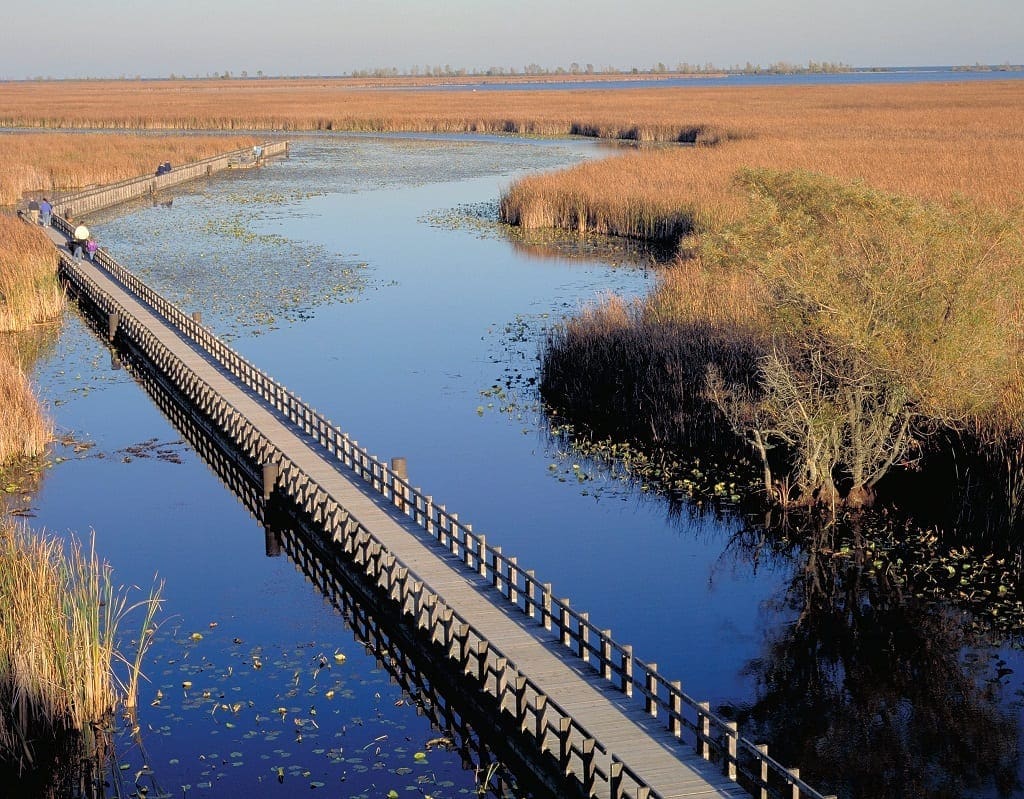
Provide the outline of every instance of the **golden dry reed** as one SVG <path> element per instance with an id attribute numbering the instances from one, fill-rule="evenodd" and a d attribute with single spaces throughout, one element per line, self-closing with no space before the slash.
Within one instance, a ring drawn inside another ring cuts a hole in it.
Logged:
<path id="1" fill-rule="evenodd" d="M 21 458 L 32 457 L 42 454 L 53 435 L 53 423 L 40 406 L 34 390 L 24 370 L 8 351 L 8 346 L 0 342 L 0 406 L 3 410 L 3 417 L 0 423 L 0 468 Z"/>
<path id="2" fill-rule="evenodd" d="M 649 149 L 630 156 L 589 162 L 561 172 L 524 178 L 511 186 L 501 201 L 504 220 L 529 227 L 559 227 L 643 238 L 677 240 L 681 234 L 713 229 L 739 216 L 746 207 L 744 195 L 736 190 L 731 178 L 742 168 L 803 169 L 841 179 L 861 181 L 891 193 L 944 203 L 959 195 L 1010 212 L 1022 206 L 1024 178 L 1024 81 L 987 85 L 928 85 L 905 87 L 833 87 L 829 95 L 810 88 L 806 92 L 759 90 L 765 97 L 756 98 L 742 91 L 751 102 L 747 116 L 715 114 L 716 123 L 744 129 L 746 136 L 711 147 Z"/>
<path id="3" fill-rule="evenodd" d="M 0 468 L 22 457 L 31 457 L 41 454 L 52 437 L 53 425 L 40 406 L 26 372 L 29 367 L 20 356 L 16 333 L 59 317 L 64 306 L 64 294 L 57 279 L 55 250 L 41 229 L 31 227 L 16 217 L 0 214 L 0 238 L 5 244 L 0 250 L 0 407 L 3 411 L 0 421 Z"/>
<path id="4" fill-rule="evenodd" d="M 34 533 L 25 526 L 0 519 L 0 625 L 0 754 L 6 760 L 32 764 L 36 745 L 66 732 L 83 736 L 87 745 L 96 728 L 105 722 L 126 696 L 134 703 L 137 673 L 133 666 L 123 680 L 118 678 L 118 664 L 137 664 L 141 657 L 132 652 L 131 660 L 120 650 L 118 628 L 128 613 L 140 607 L 144 618 L 143 632 L 136 645 L 144 651 L 152 638 L 152 619 L 161 600 L 159 585 L 148 597 L 130 606 L 126 590 L 114 587 L 111 566 L 98 558 L 93 545 L 87 550 L 73 538 L 66 546 L 58 537 Z"/>
<path id="5" fill-rule="evenodd" d="M 13 205 L 21 201 L 27 192 L 39 196 L 62 190 L 80 189 L 95 184 L 106 184 L 154 172 L 158 163 L 169 161 L 175 166 L 253 145 L 262 139 L 250 136 L 145 136 L 120 134 L 70 133 L 19 133 L 0 136 L 0 205 Z"/>
<path id="6" fill-rule="evenodd" d="M 0 241 L 4 242 L 0 250 L 0 333 L 22 331 L 36 324 L 56 319 L 64 308 L 64 296 L 56 275 L 57 257 L 55 249 L 41 228 L 31 226 L 12 215 L 0 214 Z"/>

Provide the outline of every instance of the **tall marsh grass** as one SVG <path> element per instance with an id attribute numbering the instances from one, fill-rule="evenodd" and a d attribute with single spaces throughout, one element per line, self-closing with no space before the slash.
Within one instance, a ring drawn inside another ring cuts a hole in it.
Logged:
<path id="1" fill-rule="evenodd" d="M 134 704 L 139 669 L 133 667 L 125 674 L 120 664 L 137 664 L 151 640 L 153 615 L 160 604 L 160 586 L 142 601 L 130 605 L 127 591 L 113 585 L 111 566 L 99 559 L 92 544 L 87 549 L 73 538 L 67 545 L 54 536 L 32 533 L 26 526 L 0 520 L 0 646 L 0 760 L 31 766 L 37 749 L 51 746 L 54 740 L 70 735 L 93 749 L 85 754 L 93 758 L 101 742 L 94 736 L 122 702 Z M 143 631 L 136 644 L 136 652 L 128 655 L 121 648 L 119 628 L 127 616 L 138 608 L 144 617 Z"/>
<path id="2" fill-rule="evenodd" d="M 253 145 L 259 141 L 256 137 L 242 135 L 220 136 L 154 136 L 84 133 L 20 133 L 0 137 L 0 205 L 14 205 L 27 193 L 41 195 L 98 184 L 106 184 L 154 172 L 157 164 L 169 160 L 175 166 Z"/>
<path id="3" fill-rule="evenodd" d="M 0 333 L 22 331 L 41 322 L 51 321 L 59 317 L 64 307 L 64 293 L 57 278 L 57 256 L 53 246 L 41 229 L 24 223 L 15 216 L 0 213 L 0 241 L 4 242 L 0 250 Z"/>

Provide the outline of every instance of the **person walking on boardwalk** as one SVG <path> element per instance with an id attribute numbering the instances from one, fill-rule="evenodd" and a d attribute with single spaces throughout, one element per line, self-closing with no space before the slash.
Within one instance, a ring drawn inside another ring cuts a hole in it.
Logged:
<path id="1" fill-rule="evenodd" d="M 87 241 L 86 246 L 86 251 L 87 257 L 89 261 L 94 261 L 94 257 L 98 247 L 97 243 L 94 238 L 90 237 Z"/>
<path id="2" fill-rule="evenodd" d="M 51 225 L 52 205 L 48 199 L 45 196 L 39 204 L 39 222 L 42 226 L 47 227 Z"/>
<path id="3" fill-rule="evenodd" d="M 72 241 L 72 254 L 74 258 L 81 259 L 90 236 L 88 228 L 83 224 L 79 224 L 74 231 Z"/>
<path id="4" fill-rule="evenodd" d="M 38 224 L 40 212 L 40 203 L 34 198 L 28 202 L 28 212 L 29 218 L 33 224 Z"/>

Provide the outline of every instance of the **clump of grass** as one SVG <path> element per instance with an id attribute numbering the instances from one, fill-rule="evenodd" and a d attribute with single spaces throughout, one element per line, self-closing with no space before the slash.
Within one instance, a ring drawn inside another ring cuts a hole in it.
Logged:
<path id="1" fill-rule="evenodd" d="M 66 545 L 54 536 L 34 534 L 25 526 L 4 520 L 0 525 L 0 671 L 0 759 L 32 765 L 37 748 L 48 748 L 56 741 L 72 736 L 86 746 L 85 755 L 94 758 L 102 748 L 95 735 L 123 701 L 133 707 L 140 660 L 151 639 L 152 618 L 161 601 L 159 585 L 146 600 L 130 605 L 127 592 L 113 585 L 111 566 L 99 559 L 92 544 L 87 550 L 74 538 Z M 117 665 L 128 661 L 119 644 L 119 626 L 130 612 L 142 605 L 146 619 L 127 678 L 118 679 Z"/>
<path id="2" fill-rule="evenodd" d="M 42 454 L 53 435 L 53 423 L 42 410 L 29 379 L 6 345 L 0 342 L 0 406 L 3 410 L 3 416 L 0 422 L 0 468 L 20 459 L 33 457 Z"/>
<path id="3" fill-rule="evenodd" d="M 41 229 L 24 223 L 15 216 L 0 214 L 0 240 L 4 243 L 0 251 L 0 333 L 25 330 L 35 324 L 56 319 L 64 308 L 64 294 L 57 277 L 57 256 L 54 248 Z"/>

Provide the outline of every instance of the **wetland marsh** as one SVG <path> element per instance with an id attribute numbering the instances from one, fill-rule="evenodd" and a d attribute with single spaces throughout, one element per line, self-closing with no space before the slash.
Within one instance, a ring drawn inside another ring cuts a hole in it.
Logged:
<path id="1" fill-rule="evenodd" d="M 634 254 L 621 254 L 615 267 L 597 259 L 530 255 L 529 243 L 510 242 L 496 222 L 499 193 L 520 174 L 578 163 L 598 153 L 595 143 L 484 137 L 386 137 L 319 135 L 294 140 L 289 159 L 188 187 L 157 202 L 112 210 L 88 220 L 103 246 L 160 292 L 194 312 L 251 360 L 292 389 L 381 457 L 406 456 L 413 479 L 583 609 L 691 694 L 761 730 L 821 787 L 851 797 L 908 795 L 910 786 L 939 797 L 1019 794 L 1020 660 L 1003 635 L 971 636 L 958 607 L 914 592 L 880 560 L 860 561 L 839 535 L 806 549 L 784 535 L 767 535 L 729 503 L 671 505 L 643 480 L 578 452 L 552 431 L 536 396 L 538 358 L 547 328 L 610 292 L 629 299 L 651 291 L 654 267 Z M 284 559 L 266 559 L 262 531 L 126 372 L 112 370 L 106 349 L 71 312 L 58 342 L 36 368 L 36 379 L 64 438 L 38 495 L 19 510 L 50 530 L 95 528 L 97 545 L 123 582 L 148 585 L 155 570 L 165 582 L 165 606 L 142 689 L 139 742 L 121 741 L 119 769 L 131 790 L 180 796 L 277 796 L 296 785 L 352 796 L 475 795 L 480 779 L 415 710 L 416 704 L 345 629 L 333 606 Z M 863 772 L 834 753 L 874 751 L 901 740 L 886 767 Z M 935 736 L 949 736 L 950 708 L 961 721 L 961 737 L 935 750 Z M 929 782 L 918 784 L 907 775 L 927 769 Z M 953 757 L 962 742 L 972 757 Z"/>

